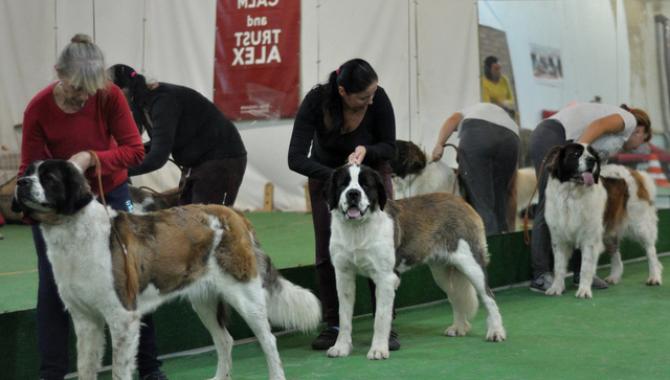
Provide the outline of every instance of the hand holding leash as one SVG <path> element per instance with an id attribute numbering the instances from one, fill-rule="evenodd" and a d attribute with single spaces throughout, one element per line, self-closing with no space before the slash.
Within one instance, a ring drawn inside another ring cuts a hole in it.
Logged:
<path id="1" fill-rule="evenodd" d="M 82 151 L 77 153 L 70 157 L 69 161 L 72 162 L 80 168 L 84 172 L 89 168 L 96 165 L 92 157 L 92 151 Z"/>
<path id="2" fill-rule="evenodd" d="M 442 157 L 444 152 L 444 146 L 439 144 L 434 147 L 431 158 L 431 162 L 439 161 Z"/>

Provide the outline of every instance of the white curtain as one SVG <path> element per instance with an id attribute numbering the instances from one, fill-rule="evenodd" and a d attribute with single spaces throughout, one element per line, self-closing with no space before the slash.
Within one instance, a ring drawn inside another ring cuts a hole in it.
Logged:
<path id="1" fill-rule="evenodd" d="M 381 84 L 389 94 L 395 110 L 398 138 L 411 139 L 430 150 L 439 127 L 448 114 L 478 100 L 477 6 L 475 1 L 407 0 L 302 0 L 301 5 L 301 96 L 316 84 L 325 81 L 329 73 L 349 58 L 360 57 L 369 61 L 379 74 Z M 213 83 L 214 41 L 216 0 L 0 0 L 0 48 L 3 53 L 0 68 L 0 143 L 16 153 L 19 149 L 12 126 L 21 122 L 23 109 L 34 94 L 56 77 L 52 69 L 58 53 L 75 33 L 82 32 L 92 35 L 105 53 L 108 64 L 125 63 L 156 80 L 189 86 L 211 98 Z M 274 183 L 274 206 L 281 210 L 304 210 L 306 206 L 303 187 L 307 179 L 288 170 L 286 159 L 293 120 L 277 120 L 237 123 L 249 154 L 247 171 L 235 206 L 244 209 L 262 208 L 265 183 Z M 169 163 L 163 170 L 133 180 L 137 184 L 150 186 L 162 190 L 176 186 L 179 172 Z"/>

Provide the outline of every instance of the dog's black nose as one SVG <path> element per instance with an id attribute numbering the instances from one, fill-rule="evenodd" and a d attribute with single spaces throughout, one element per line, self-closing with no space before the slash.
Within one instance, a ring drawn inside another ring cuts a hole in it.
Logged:
<path id="1" fill-rule="evenodd" d="M 361 193 L 359 190 L 353 189 L 347 192 L 346 196 L 347 202 L 351 204 L 353 203 L 354 204 L 359 202 L 361 198 Z"/>
<path id="2" fill-rule="evenodd" d="M 28 185 L 29 181 L 28 179 L 24 177 L 21 177 L 17 179 L 17 186 L 23 186 Z"/>

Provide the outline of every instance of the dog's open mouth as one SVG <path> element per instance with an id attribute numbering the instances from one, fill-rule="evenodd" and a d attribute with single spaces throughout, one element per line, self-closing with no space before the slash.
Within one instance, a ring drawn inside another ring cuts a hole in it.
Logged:
<path id="1" fill-rule="evenodd" d="M 574 182 L 581 183 L 587 186 L 591 186 L 595 183 L 594 176 L 592 172 L 583 172 L 578 176 L 574 177 L 573 180 Z"/>
<path id="2" fill-rule="evenodd" d="M 366 210 L 362 210 L 355 206 L 351 206 L 346 210 L 346 215 L 347 219 L 357 220 L 361 218 L 364 214 Z"/>

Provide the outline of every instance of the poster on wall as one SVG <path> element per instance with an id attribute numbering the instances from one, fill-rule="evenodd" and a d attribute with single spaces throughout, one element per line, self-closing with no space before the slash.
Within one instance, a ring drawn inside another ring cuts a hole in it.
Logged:
<path id="1" fill-rule="evenodd" d="M 297 111 L 299 100 L 299 81 L 300 69 L 299 65 L 300 21 L 300 0 L 217 0 L 214 77 L 214 102 L 227 117 L 233 120 L 257 120 L 287 118 L 293 117 Z"/>
<path id="2" fill-rule="evenodd" d="M 534 77 L 542 82 L 550 84 L 557 84 L 561 82 L 563 78 L 562 63 L 559 49 L 539 45 L 531 44 L 530 52 Z"/>

